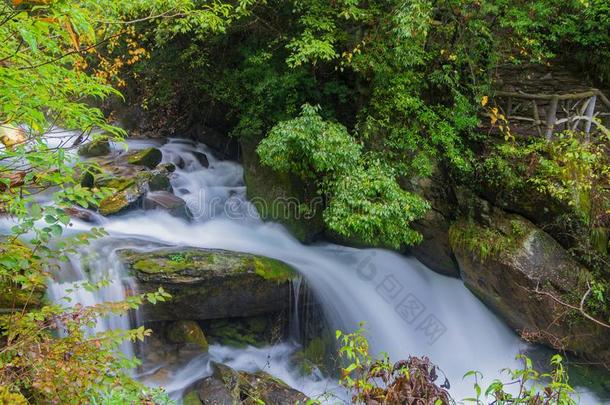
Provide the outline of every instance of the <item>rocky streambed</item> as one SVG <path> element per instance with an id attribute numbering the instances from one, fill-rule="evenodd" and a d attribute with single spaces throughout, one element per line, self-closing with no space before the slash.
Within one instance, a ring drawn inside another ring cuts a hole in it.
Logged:
<path id="1" fill-rule="evenodd" d="M 119 249 L 116 256 L 124 263 L 128 275 L 136 280 L 137 293 L 148 293 L 162 288 L 173 296 L 168 301 L 144 305 L 138 312 L 138 319 L 154 331 L 153 337 L 139 349 L 139 356 L 144 362 L 143 370 L 157 369 L 143 379 L 147 382 L 162 385 L 170 381 L 172 372 L 193 358 L 207 355 L 210 344 L 242 348 L 249 346 L 263 348 L 287 339 L 298 338 L 290 335 L 290 322 L 295 322 L 290 311 L 295 299 L 294 294 L 304 294 L 304 287 L 300 283 L 300 275 L 292 268 L 281 261 L 261 256 L 215 249 L 187 248 L 174 248 L 139 249 Z M 209 362 L 212 374 L 190 383 L 184 390 L 184 404 L 221 404 L 244 403 L 289 404 L 306 403 L 308 398 L 279 379 L 264 371 L 249 372 L 235 370 L 221 363 Z M 292 361 L 305 361 L 304 351 L 294 351 Z M 294 288 L 296 282 L 300 288 Z"/>

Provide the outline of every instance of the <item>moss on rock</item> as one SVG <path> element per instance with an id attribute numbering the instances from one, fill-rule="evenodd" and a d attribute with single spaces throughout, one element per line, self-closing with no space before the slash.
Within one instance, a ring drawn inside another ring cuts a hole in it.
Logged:
<path id="1" fill-rule="evenodd" d="M 183 405 L 201 405 L 202 403 L 199 397 L 199 395 L 197 391 L 193 390 L 188 393 L 183 397 L 182 402 Z"/>
<path id="2" fill-rule="evenodd" d="M 274 221 L 283 224 L 298 239 L 303 242 L 310 242 L 323 233 L 325 227 L 322 216 L 323 204 L 314 187 L 309 187 L 297 178 L 286 173 L 280 173 L 262 165 L 255 149 L 257 144 L 255 140 L 242 140 L 241 144 L 243 151 L 244 178 L 248 198 L 256 208 L 262 219 L 266 221 Z"/>
<path id="3" fill-rule="evenodd" d="M 281 261 L 264 257 L 254 257 L 253 259 L 255 273 L 267 280 L 271 280 L 281 282 L 288 281 L 294 279 L 296 275 L 295 271 L 290 267 Z"/>
<path id="4" fill-rule="evenodd" d="M 122 191 L 135 184 L 135 179 L 132 177 L 124 177 L 116 176 L 112 174 L 105 173 L 99 175 L 95 177 L 94 184 L 98 187 L 102 187 L 111 188 L 117 191 Z"/>
<path id="5" fill-rule="evenodd" d="M 131 263 L 132 268 L 146 274 L 169 274 L 183 272 L 193 275 L 199 272 L 209 272 L 219 274 L 228 270 L 233 274 L 253 272 L 264 279 L 279 282 L 285 282 L 296 278 L 296 272 L 288 265 L 280 261 L 265 257 L 219 250 L 193 249 L 186 249 L 174 251 L 159 251 L 136 259 Z"/>
<path id="6" fill-rule="evenodd" d="M 478 260 L 483 261 L 490 257 L 497 257 L 503 254 L 509 254 L 517 249 L 521 243 L 530 233 L 537 229 L 528 221 L 517 215 L 509 216 L 508 215 L 495 217 L 494 226 L 486 226 L 476 222 L 471 219 L 460 219 L 451 224 L 449 231 L 449 241 L 454 250 L 459 250 L 472 253 Z"/>
<path id="7" fill-rule="evenodd" d="M 197 384 L 197 388 L 200 398 L 205 398 L 208 404 L 253 404 L 280 405 L 290 404 L 294 405 L 305 404 L 311 402 L 303 393 L 293 389 L 281 380 L 263 371 L 252 373 L 237 371 L 225 365 L 214 363 L 213 367 L 214 371 L 213 375 L 204 379 Z"/>
<path id="8" fill-rule="evenodd" d="M 99 209 L 100 214 L 107 216 L 117 214 L 130 208 L 137 204 L 138 202 L 144 194 L 144 190 L 140 187 L 134 185 L 111 196 L 105 198 L 100 202 Z"/>
<path id="9" fill-rule="evenodd" d="M 243 348 L 249 345 L 257 347 L 261 347 L 269 343 L 258 334 L 255 332 L 246 328 L 244 323 L 237 320 L 227 320 L 225 319 L 212 321 L 210 325 L 210 333 L 214 340 L 215 341 L 221 343 L 222 345 Z"/>
<path id="10" fill-rule="evenodd" d="M 110 165 L 101 168 L 100 173 L 89 173 L 93 180 L 87 178 L 87 183 L 92 183 L 92 186 L 114 189 L 115 193 L 101 201 L 99 208 L 99 212 L 105 216 L 116 214 L 136 206 L 140 202 L 144 195 L 148 190 L 155 191 L 171 191 L 171 185 L 169 179 L 169 172 L 165 167 L 151 171 L 135 167 L 114 166 Z"/>
<path id="11" fill-rule="evenodd" d="M 207 352 L 209 347 L 208 342 L 204 333 L 196 321 L 177 321 L 170 325 L 168 329 L 167 336 L 168 340 L 173 343 L 180 344 L 190 343 L 198 346 L 202 351 Z"/>
<path id="12" fill-rule="evenodd" d="M 162 158 L 162 153 L 159 149 L 151 147 L 128 155 L 127 162 L 134 165 L 138 165 L 147 167 L 151 169 L 157 166 L 161 162 Z"/>
<path id="13" fill-rule="evenodd" d="M 494 208 L 484 216 L 479 215 L 478 219 L 461 219 L 451 226 L 450 241 L 465 284 L 473 293 L 503 317 L 507 323 L 529 340 L 547 344 L 557 349 L 573 352 L 583 357 L 610 365 L 610 335 L 601 327 L 583 317 L 578 311 L 561 304 L 557 300 L 569 303 L 577 308 L 591 278 L 590 271 L 578 263 L 561 245 L 545 232 L 523 217 Z"/>
<path id="14" fill-rule="evenodd" d="M 144 291 L 153 291 L 161 287 L 174 296 L 170 302 L 146 307 L 145 313 L 149 320 L 199 320 L 255 316 L 276 313 L 287 307 L 290 303 L 291 281 L 298 274 L 288 266 L 276 260 L 249 254 L 221 250 L 188 248 L 165 248 L 147 252 L 131 250 L 119 251 L 119 255 L 139 283 L 140 288 Z"/>
<path id="15" fill-rule="evenodd" d="M 193 274 L 200 272 L 220 273 L 230 269 L 232 274 L 245 273 L 251 266 L 251 262 L 252 258 L 248 255 L 218 250 L 192 249 L 186 249 L 175 251 L 159 251 L 140 257 L 133 261 L 131 267 L 140 272 L 148 274 L 163 274 L 168 275 L 175 273 L 183 272 Z"/>
<path id="16" fill-rule="evenodd" d="M 85 144 L 79 147 L 78 152 L 79 155 L 87 158 L 103 156 L 110 154 L 110 145 L 109 141 L 107 137 L 101 137 Z"/>

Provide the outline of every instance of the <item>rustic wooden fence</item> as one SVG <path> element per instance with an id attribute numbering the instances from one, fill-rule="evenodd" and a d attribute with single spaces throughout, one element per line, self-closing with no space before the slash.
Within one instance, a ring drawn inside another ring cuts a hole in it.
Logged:
<path id="1" fill-rule="evenodd" d="M 523 130 L 531 133 L 532 129 L 537 132 L 539 136 L 543 136 L 550 140 L 555 132 L 568 130 L 585 132 L 588 140 L 593 129 L 599 131 L 606 135 L 610 136 L 610 130 L 606 127 L 610 112 L 610 101 L 599 89 L 591 89 L 586 91 L 562 94 L 532 94 L 520 92 L 497 91 L 494 98 L 495 102 L 511 127 L 515 124 Z"/>

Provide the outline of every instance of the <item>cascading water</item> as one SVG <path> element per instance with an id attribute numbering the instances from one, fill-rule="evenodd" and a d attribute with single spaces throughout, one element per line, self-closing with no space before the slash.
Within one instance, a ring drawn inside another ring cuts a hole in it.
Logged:
<path id="1" fill-rule="evenodd" d="M 72 260 L 73 272 L 50 284 L 50 295 L 56 299 L 69 294 L 74 301 L 86 304 L 124 298 L 126 278 L 114 253 L 117 248 L 133 242 L 140 245 L 151 242 L 169 245 L 224 249 L 258 254 L 282 260 L 296 268 L 316 295 L 332 328 L 350 331 L 356 329 L 359 322 L 365 322 L 373 353 L 386 352 L 396 361 L 410 355 L 426 355 L 443 370 L 450 382 L 452 396 L 458 399 L 472 395 L 472 381 L 462 381 L 462 375 L 469 370 L 482 371 L 488 383 L 504 368 L 517 366 L 514 357 L 525 345 L 456 279 L 449 278 L 433 273 L 414 259 L 380 249 L 354 249 L 331 244 L 307 246 L 301 244 L 279 225 L 260 221 L 253 206 L 246 201 L 241 166 L 237 163 L 219 160 L 203 145 L 181 140 L 172 140 L 160 147 L 164 162 L 172 162 L 178 166 L 172 178 L 174 193 L 186 201 L 194 217 L 191 223 L 162 211 L 135 210 L 124 215 L 103 220 L 103 226 L 110 236 L 93 244 L 91 248 L 98 255 L 94 258 L 86 253 Z M 137 377 L 151 384 L 163 384 L 177 399 L 188 385 L 211 372 L 210 361 L 219 361 L 235 368 L 250 371 L 262 369 L 313 397 L 326 391 L 344 396 L 334 381 L 317 376 L 302 377 L 291 365 L 290 356 L 296 348 L 296 344 L 288 342 L 269 347 L 237 349 L 212 344 L 209 355 L 200 355 L 173 369 L 163 382 L 153 381 L 150 377 L 156 369 L 152 366 Z M 70 282 L 89 279 L 95 281 L 103 277 L 113 280 L 111 285 L 95 294 L 83 292 L 67 294 Z M 128 320 L 125 316 L 102 321 L 100 328 L 129 327 Z M 203 167 L 197 154 L 205 152 L 209 160 L 209 168 Z M 133 148 L 149 146 L 150 142 L 137 141 L 129 145 Z M 75 220 L 74 229 L 86 229 L 91 225 Z M 132 353 L 133 349 L 125 346 L 126 354 Z"/>
<path id="2" fill-rule="evenodd" d="M 91 306 L 101 302 L 124 301 L 127 295 L 126 289 L 135 290 L 134 280 L 126 276 L 123 266 L 114 253 L 117 247 L 115 242 L 114 244 L 97 244 L 87 249 L 83 249 L 80 254 L 71 258 L 69 264 L 62 266 L 62 271 L 58 272 L 58 278 L 49 284 L 47 293 L 50 299 L 55 302 L 67 301 L 71 304 L 79 303 L 85 306 Z M 92 333 L 118 329 L 127 330 L 131 328 L 131 323 L 128 315 L 117 316 L 112 315 L 98 321 L 91 331 Z M 128 357 L 133 357 L 134 351 L 131 342 L 122 342 L 121 351 Z M 83 283 L 90 283 L 92 288 Z"/>

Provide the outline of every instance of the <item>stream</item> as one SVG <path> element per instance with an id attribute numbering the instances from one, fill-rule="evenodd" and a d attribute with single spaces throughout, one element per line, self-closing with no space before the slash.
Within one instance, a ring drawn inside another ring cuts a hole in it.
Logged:
<path id="1" fill-rule="evenodd" d="M 97 241 L 77 255 L 49 286 L 49 295 L 55 301 L 69 295 L 73 303 L 92 304 L 97 302 L 123 299 L 135 286 L 116 256 L 116 249 L 151 244 L 223 249 L 258 254 L 282 260 L 296 269 L 316 296 L 332 330 L 354 331 L 364 321 L 373 354 L 386 351 L 392 360 L 398 360 L 412 355 L 427 356 L 438 365 L 451 384 L 450 393 L 457 400 L 472 395 L 472 379 L 461 379 L 468 370 L 478 370 L 484 374 L 483 387 L 499 376 L 502 368 L 519 366 L 514 356 L 530 348 L 522 340 L 465 288 L 461 281 L 434 273 L 415 259 L 380 249 L 357 249 L 326 243 L 303 245 L 289 234 L 280 224 L 261 222 L 254 207 L 246 200 L 242 167 L 236 162 L 218 160 L 205 145 L 177 139 L 171 139 L 162 145 L 153 141 L 129 141 L 130 150 L 157 145 L 163 153 L 163 162 L 184 163 L 172 175 L 171 181 L 175 194 L 185 200 L 194 216 L 190 223 L 160 210 L 133 210 L 123 215 L 106 218 L 94 214 L 109 236 Z M 262 348 L 247 347 L 239 349 L 215 344 L 210 346 L 209 354 L 201 354 L 175 364 L 161 381 L 151 378 L 164 364 L 146 363 L 144 369 L 137 372 L 136 377 L 148 385 L 163 385 L 173 399 L 180 400 L 186 388 L 198 379 L 211 374 L 211 361 L 222 362 L 236 369 L 249 371 L 264 370 L 313 398 L 325 393 L 332 393 L 329 404 L 350 398 L 333 377 L 326 377 L 318 373 L 303 377 L 291 364 L 290 357 L 299 347 L 298 343 L 288 341 Z M 139 320 L 131 316 L 105 318 L 97 326 L 98 330 L 136 327 Z M 72 283 L 85 280 L 98 281 L 106 277 L 112 283 L 98 292 L 71 291 Z M 193 152 L 203 152 L 209 157 L 209 167 L 204 169 Z M 88 229 L 92 225 L 74 219 L 73 231 Z M 122 351 L 129 356 L 137 352 L 132 344 L 123 344 Z"/>

